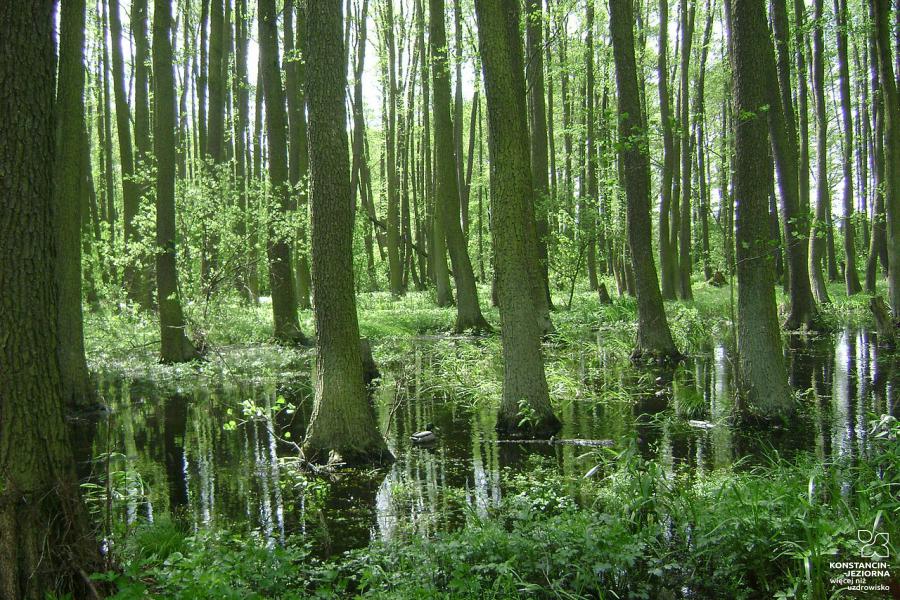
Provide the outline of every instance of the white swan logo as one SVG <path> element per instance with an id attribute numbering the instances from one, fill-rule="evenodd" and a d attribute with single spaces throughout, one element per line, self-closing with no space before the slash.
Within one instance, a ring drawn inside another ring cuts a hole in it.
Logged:
<path id="1" fill-rule="evenodd" d="M 858 541 L 862 544 L 861 551 L 862 557 L 878 560 L 888 558 L 890 554 L 889 549 L 890 542 L 888 533 L 877 532 L 872 530 L 859 529 L 858 532 Z"/>

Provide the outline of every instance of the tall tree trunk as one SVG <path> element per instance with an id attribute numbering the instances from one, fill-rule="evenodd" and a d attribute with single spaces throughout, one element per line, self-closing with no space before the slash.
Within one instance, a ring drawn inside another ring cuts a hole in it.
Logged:
<path id="1" fill-rule="evenodd" d="M 595 148 L 595 118 L 594 89 L 595 85 L 594 64 L 594 0 L 586 0 L 585 37 L 584 62 L 586 74 L 585 101 L 585 167 L 586 183 L 581 192 L 581 210 L 579 217 L 586 240 L 587 265 L 589 283 L 591 291 L 598 290 L 599 286 L 597 263 L 598 193 L 597 170 L 597 160 Z"/>
<path id="2" fill-rule="evenodd" d="M 354 288 L 352 249 L 353 210 L 345 107 L 346 65 L 343 44 L 335 41 L 341 39 L 341 2 L 308 2 L 305 36 L 307 56 L 309 124 L 312 275 L 317 342 L 314 406 L 303 447 L 306 457 L 311 460 L 358 464 L 384 463 L 394 460 L 378 428 L 373 406 L 367 399 L 363 373 Z"/>
<path id="3" fill-rule="evenodd" d="M 96 394 L 90 380 L 84 352 L 82 301 L 82 207 L 86 205 L 84 179 L 91 166 L 82 162 L 86 134 L 85 123 L 84 80 L 85 0 L 75 0 L 62 6 L 59 63 L 59 74 L 56 102 L 55 165 L 52 209 L 55 237 L 55 279 L 58 295 L 56 320 L 59 343 L 57 349 L 64 404 L 68 407 L 78 407 L 87 405 L 95 400 Z"/>
<path id="4" fill-rule="evenodd" d="M 150 186 L 145 183 L 152 168 L 152 141 L 150 133 L 151 123 L 149 89 L 149 64 L 150 60 L 149 49 L 147 0 L 133 0 L 131 16 L 135 54 L 134 77 L 134 128 L 136 152 L 135 157 L 135 168 L 138 179 L 137 188 L 139 206 L 147 199 L 153 199 L 150 195 Z M 139 267 L 141 271 L 138 277 L 142 284 L 139 301 L 142 307 L 149 309 L 153 304 L 154 291 L 152 257 L 143 248 L 139 255 Z"/>
<path id="5" fill-rule="evenodd" d="M 900 251 L 900 103 L 895 76 L 892 65 L 890 34 L 890 0 L 873 0 L 876 35 L 876 44 L 885 120 L 884 145 L 885 206 L 887 218 L 887 242 L 889 261 L 888 284 L 892 315 L 896 322 L 900 318 Z"/>
<path id="6" fill-rule="evenodd" d="M 436 188 L 435 192 L 436 218 L 442 220 L 448 247 L 453 266 L 453 273 L 457 294 L 457 310 L 456 331 L 461 332 L 471 329 L 478 331 L 489 331 L 490 327 L 482 315 L 478 299 L 474 275 L 459 217 L 459 197 L 457 189 L 457 172 L 453 152 L 453 127 L 450 114 L 450 82 L 444 14 L 444 0 L 429 0 L 429 34 L 431 53 L 435 147 Z"/>
<path id="7" fill-rule="evenodd" d="M 238 192 L 238 209 L 239 213 L 236 226 L 237 239 L 243 244 L 248 244 L 248 189 L 250 165 L 248 160 L 249 106 L 249 84 L 247 68 L 249 35 L 249 20 L 247 0 L 235 0 L 235 58 L 233 80 L 234 113 L 236 117 L 234 124 L 235 156 L 235 182 Z M 236 282 L 239 293 L 252 303 L 256 301 L 250 286 L 250 269 L 255 268 L 252 249 L 245 261 L 238 269 Z"/>
<path id="8" fill-rule="evenodd" d="M 763 2 L 750 2 L 743 0 L 725 0 L 729 26 L 730 51 L 734 85 L 734 114 L 742 117 L 734 128 L 735 144 L 735 161 L 734 190 L 736 199 L 738 303 L 738 351 L 742 377 L 741 386 L 751 408 L 766 418 L 785 415 L 792 410 L 792 398 L 783 357 L 773 282 L 773 258 L 767 226 L 768 182 L 772 176 L 772 165 L 769 158 L 766 122 L 764 116 L 769 98 L 767 88 L 771 83 L 759 57 L 772 50 Z"/>
<path id="9" fill-rule="evenodd" d="M 783 237 L 787 256 L 790 299 L 790 312 L 784 324 L 786 329 L 793 330 L 805 326 L 818 327 L 818 311 L 810 284 L 807 241 L 809 234 L 808 213 L 802 206 L 800 182 L 806 175 L 799 172 L 798 161 L 796 118 L 793 105 L 790 66 L 788 21 L 786 0 L 772 0 L 772 13 L 776 46 L 778 86 L 769 86 L 770 104 L 768 119 L 772 150 L 777 170 L 783 217 Z M 766 62 L 763 66 L 771 80 L 776 77 L 776 66 L 770 58 L 773 54 L 769 52 L 761 58 Z"/>
<path id="10" fill-rule="evenodd" d="M 309 158 L 307 144 L 307 128 L 305 108 L 305 74 L 306 66 L 302 58 L 306 43 L 300 34 L 303 30 L 307 2 L 301 1 L 297 7 L 297 29 L 296 44 L 293 23 L 293 0 L 288 0 L 285 5 L 284 18 L 285 68 L 286 74 L 289 134 L 289 180 L 298 199 L 297 206 L 300 224 L 295 245 L 296 261 L 296 272 L 298 304 L 301 309 L 311 308 L 310 299 L 311 287 L 309 259 L 305 249 L 307 244 L 305 223 L 308 212 L 306 184 L 309 170 Z"/>
<path id="11" fill-rule="evenodd" d="M 455 152 L 458 194 L 460 207 L 460 219 L 466 229 L 468 224 L 468 199 L 465 193 L 465 157 L 463 148 L 464 130 L 464 109 L 462 75 L 463 54 L 462 39 L 462 10 L 461 6 L 462 0 L 453 0 L 454 38 L 455 57 L 454 55 L 455 77 L 453 111 L 453 140 Z M 449 43 L 448 46 L 448 61 L 449 59 Z"/>
<path id="12" fill-rule="evenodd" d="M 634 48 L 632 0 L 609 0 L 610 28 L 613 46 L 618 94 L 619 129 L 620 151 L 627 202 L 627 235 L 633 269 L 638 315 L 637 339 L 632 357 L 636 359 L 651 358 L 663 361 L 679 357 L 667 321 L 653 258 L 651 245 L 647 243 L 651 235 L 650 208 L 650 173 L 648 132 L 641 108 Z"/>
<path id="13" fill-rule="evenodd" d="M 548 173 L 547 120 L 545 100 L 543 53 L 543 15 L 541 9 L 541 0 L 526 0 L 526 77 L 528 96 L 529 120 L 531 136 L 531 164 L 536 205 L 535 209 L 537 225 L 538 245 L 544 290 L 547 296 L 548 304 L 552 305 L 549 287 L 548 238 L 549 230 L 547 213 L 550 202 Z"/>
<path id="14" fill-rule="evenodd" d="M 0 597 L 33 600 L 52 596 L 89 597 L 91 584 L 83 574 L 103 569 L 97 544 L 89 526 L 87 511 L 81 502 L 73 455 L 64 418 L 64 399 L 59 367 L 58 309 L 54 283 L 56 268 L 53 228 L 54 146 L 55 21 L 52 0 L 0 4 L 0 81 L 5 82 L 0 95 L 0 140 L 0 169 L 1 173 L 0 235 L 0 292 L 3 309 L 0 313 L 0 372 L 4 373 L 0 399 L 0 532 Z M 70 25 L 83 26 L 84 2 L 69 1 L 62 7 L 61 67 L 68 84 L 84 79 L 80 64 L 83 31 L 72 31 Z M 76 91 L 66 85 L 67 105 Z"/>
<path id="15" fill-rule="evenodd" d="M 208 25 L 210 18 L 210 2 L 215 0 L 201 0 L 201 9 L 200 20 L 198 24 L 199 32 L 199 69 L 198 78 L 196 82 L 198 102 L 198 113 L 197 118 L 199 145 L 197 156 L 204 157 L 207 153 L 207 94 L 208 72 L 208 52 L 209 48 L 208 39 Z"/>
<path id="16" fill-rule="evenodd" d="M 403 266 L 400 255 L 401 236 L 400 231 L 400 200 L 398 193 L 396 150 L 396 133 L 397 129 L 396 104 L 397 87 L 396 74 L 396 49 L 394 31 L 393 0 L 385 0 L 382 7 L 383 35 L 386 48 L 387 88 L 384 93 L 387 106 L 387 118 L 385 136 L 385 148 L 387 195 L 387 237 L 390 289 L 393 296 L 398 297 L 403 294 Z"/>
<path id="17" fill-rule="evenodd" d="M 676 266 L 673 247 L 670 242 L 670 218 L 672 186 L 674 167 L 674 138 L 670 105 L 670 95 L 668 83 L 668 0 L 659 0 L 659 20 L 660 24 L 657 73 L 659 93 L 660 119 L 662 125 L 664 154 L 660 195 L 658 238 L 658 246 L 661 282 L 661 293 L 664 300 L 675 299 L 675 287 Z"/>
<path id="18" fill-rule="evenodd" d="M 823 0 L 815 0 L 812 66 L 813 72 L 813 93 L 816 119 L 817 151 L 817 193 L 814 225 L 810 230 L 809 253 L 809 270 L 815 300 L 820 304 L 828 303 L 829 299 L 823 273 L 824 267 L 823 263 L 826 256 L 827 228 L 830 221 L 830 205 L 827 181 L 827 122 L 824 91 L 824 45 L 822 29 L 822 8 Z"/>
<path id="19" fill-rule="evenodd" d="M 157 161 L 156 184 L 156 257 L 157 303 L 159 316 L 161 340 L 160 358 L 163 362 L 172 363 L 189 361 L 197 357 L 197 352 L 186 334 L 186 327 L 181 305 L 176 258 L 177 244 L 175 202 L 175 139 L 176 117 L 174 64 L 171 36 L 171 3 L 167 0 L 155 0 L 153 27 L 154 120 L 154 153 Z"/>
<path id="20" fill-rule="evenodd" d="M 267 251 L 269 266 L 269 280 L 271 289 L 275 338 L 282 343 L 293 344 L 306 342 L 299 325 L 290 246 L 285 234 L 278 225 L 278 215 L 287 215 L 292 208 L 290 198 L 287 156 L 287 117 L 279 65 L 278 38 L 274 0 L 259 0 L 258 7 L 260 54 L 265 103 L 265 117 L 269 154 L 269 176 L 275 201 L 274 214 L 269 216 Z"/>
<path id="21" fill-rule="evenodd" d="M 835 0 L 834 5 L 835 9 L 838 65 L 840 80 L 839 88 L 843 129 L 843 229 L 845 256 L 845 283 L 848 295 L 852 295 L 862 291 L 856 267 L 856 254 L 853 218 L 854 206 L 853 161 L 853 121 L 851 115 L 850 81 L 847 34 L 850 26 L 846 0 Z"/>
<path id="22" fill-rule="evenodd" d="M 498 430 L 505 433 L 526 432 L 534 436 L 550 436 L 560 428 L 560 423 L 553 413 L 545 375 L 541 345 L 541 328 L 538 321 L 539 311 L 535 305 L 534 284 L 539 282 L 539 273 L 532 261 L 528 246 L 535 238 L 533 217 L 527 209 L 533 194 L 531 179 L 521 38 L 519 33 L 520 11 L 517 0 L 476 0 L 475 4 L 488 110 L 491 175 L 492 230 L 495 247 L 495 265 L 498 281 L 504 367 L 503 394 L 497 422 Z"/>
<path id="23" fill-rule="evenodd" d="M 680 100 L 681 112 L 680 118 L 681 126 L 680 140 L 681 144 L 681 196 L 679 225 L 678 294 L 682 300 L 692 300 L 691 275 L 692 270 L 691 247 L 691 202 L 692 186 L 691 171 L 692 165 L 690 95 L 690 60 L 695 18 L 695 3 L 692 2 L 689 10 L 687 0 L 681 0 L 681 92 L 682 96 Z"/>
<path id="24" fill-rule="evenodd" d="M 112 50 L 113 85 L 116 109 L 116 127 L 118 136 L 120 165 L 122 174 L 123 193 L 124 240 L 126 253 L 136 252 L 140 244 L 140 237 L 135 224 L 135 219 L 139 210 L 139 189 L 135 179 L 134 162 L 130 124 L 131 116 L 127 98 L 122 47 L 122 30 L 119 7 L 119 0 L 109 0 L 109 15 Z M 139 302 L 144 298 L 142 292 L 143 283 L 140 278 L 141 271 L 139 253 L 128 257 L 125 270 L 125 286 L 130 301 Z"/>
<path id="25" fill-rule="evenodd" d="M 872 152 L 870 154 L 872 159 L 873 189 L 872 231 L 866 271 L 866 293 L 876 293 L 877 266 L 880 259 L 884 271 L 888 266 L 884 187 L 885 178 L 884 141 L 885 114 L 883 92 L 880 85 L 879 64 L 875 27 L 870 30 L 868 37 L 869 53 L 871 57 L 870 66 L 870 81 L 873 104 L 872 111 L 874 119 Z M 874 24 L 874 4 L 869 3 L 870 19 Z"/>

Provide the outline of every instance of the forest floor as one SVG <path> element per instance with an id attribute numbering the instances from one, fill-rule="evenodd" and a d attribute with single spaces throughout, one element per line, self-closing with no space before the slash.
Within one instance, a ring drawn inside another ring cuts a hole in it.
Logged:
<path id="1" fill-rule="evenodd" d="M 532 455 L 524 468 L 504 472 L 504 498 L 485 511 L 463 507 L 459 525 L 426 536 L 416 532 L 324 557 L 312 539 L 296 534 L 275 545 L 263 535 L 225 524 L 199 529 L 168 515 L 113 531 L 115 568 L 96 577 L 114 582 L 119 598 L 281 598 L 332 597 L 427 598 L 791 598 L 856 597 L 841 591 L 835 561 L 861 560 L 859 530 L 889 533 L 888 577 L 868 577 L 868 585 L 898 585 L 896 542 L 900 537 L 900 466 L 899 427 L 873 428 L 855 452 L 825 452 L 815 446 L 785 454 L 769 442 L 770 424 L 755 432 L 769 448 L 752 458 L 712 469 L 680 468 L 661 454 L 649 456 L 625 435 L 609 448 L 593 448 L 578 457 L 590 470 L 560 469 L 552 457 Z M 178 388 L 200 381 L 258 381 L 270 378 L 308 380 L 309 349 L 284 349 L 271 344 L 270 306 L 249 307 L 226 299 L 208 305 L 188 304 L 186 314 L 207 347 L 206 361 L 192 365 L 163 366 L 156 363 L 157 325 L 144 314 L 127 311 L 86 314 L 87 355 L 93 370 L 152 381 L 159 389 Z M 435 342 L 435 362 L 427 376 L 430 392 L 471 407 L 495 408 L 500 392 L 499 337 L 489 336 L 470 344 L 451 334 L 455 310 L 436 308 L 428 294 L 411 292 L 397 302 L 381 292 L 358 296 L 361 333 L 371 340 L 376 361 L 390 379 L 411 360 L 411 349 L 421 340 Z M 569 308 L 565 292 L 554 295 L 557 336 L 546 345 L 547 373 L 556 409 L 578 397 L 598 407 L 612 400 L 632 404 L 659 373 L 630 366 L 628 359 L 635 331 L 634 299 L 620 298 L 603 307 L 589 290 L 577 290 Z M 729 289 L 697 284 L 693 303 L 667 302 L 667 312 L 678 347 L 689 356 L 703 357 L 730 343 L 734 296 Z M 830 337 L 847 328 L 871 328 L 866 295 L 847 298 L 839 284 L 829 286 L 833 302 L 822 310 L 831 332 L 812 337 Z M 820 396 L 798 385 L 796 389 L 801 412 L 814 411 Z M 591 379 L 606 377 L 604 371 L 615 371 L 621 384 L 592 391 Z M 682 395 L 673 408 L 683 423 L 692 413 Z M 885 353 L 878 364 L 890 364 L 889 387 L 893 387 L 894 355 Z M 300 319 L 307 333 L 313 328 L 311 312 L 303 311 Z M 867 413 L 861 427 L 868 431 L 880 415 Z M 486 309 L 486 318 L 495 325 L 500 321 L 495 307 Z M 589 373 L 571 365 L 590 355 Z M 489 307 L 489 288 L 480 289 L 483 306 Z M 877 590 L 859 597 L 882 597 Z"/>

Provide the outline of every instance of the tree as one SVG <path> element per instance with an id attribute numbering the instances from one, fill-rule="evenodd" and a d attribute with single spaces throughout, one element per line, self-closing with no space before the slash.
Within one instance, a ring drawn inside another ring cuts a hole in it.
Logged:
<path id="1" fill-rule="evenodd" d="M 691 172 L 692 166 L 690 108 L 689 98 L 690 94 L 690 59 L 695 17 L 695 4 L 693 1 L 689 10 L 687 0 L 681 0 L 681 86 L 680 113 L 681 131 L 680 135 L 681 147 L 680 153 L 681 161 L 681 198 L 679 206 L 680 213 L 679 222 L 680 228 L 678 236 L 679 250 L 677 283 L 678 295 L 683 300 L 692 300 L 691 275 L 692 268 L 691 249 Z"/>
<path id="2" fill-rule="evenodd" d="M 783 356 L 774 291 L 772 246 L 768 230 L 768 184 L 773 174 L 768 150 L 767 127 L 765 116 L 770 82 L 765 63 L 758 58 L 771 50 L 763 0 L 725 0 L 729 30 L 729 47 L 733 76 L 735 156 L 734 190 L 736 206 L 736 239 L 738 294 L 737 308 L 738 324 L 738 351 L 743 391 L 751 407 L 767 418 L 788 413 L 792 410 L 792 397 Z"/>
<path id="3" fill-rule="evenodd" d="M 176 260 L 175 169 L 175 144 L 176 110 L 173 55 L 170 31 L 172 18 L 169 0 L 155 0 L 153 31 L 154 115 L 154 151 L 157 161 L 156 188 L 156 267 L 158 309 L 160 325 L 161 341 L 160 357 L 163 362 L 184 362 L 197 358 L 197 352 L 187 336 L 180 298 Z"/>
<path id="4" fill-rule="evenodd" d="M 291 344 L 306 342 L 299 325 L 290 247 L 282 227 L 278 226 L 279 215 L 287 215 L 291 208 L 290 193 L 288 189 L 289 176 L 287 157 L 287 116 L 279 66 L 278 39 L 274 0 L 259 0 L 258 9 L 261 71 L 264 88 L 266 132 L 269 145 L 269 177 L 276 203 L 274 216 L 270 215 L 267 251 L 272 299 L 275 338 L 280 342 Z"/>
<path id="5" fill-rule="evenodd" d="M 829 226 L 831 209 L 827 181 L 827 120 L 824 90 L 824 45 L 822 29 L 822 0 L 815 0 L 815 15 L 814 20 L 812 68 L 813 76 L 813 96 L 815 108 L 817 145 L 817 193 L 814 226 L 810 230 L 809 253 L 809 269 L 812 286 L 816 301 L 821 304 L 828 303 L 829 299 L 823 273 L 823 263 L 826 257 L 827 243 L 827 231 Z"/>
<path id="6" fill-rule="evenodd" d="M 657 68 L 660 114 L 663 136 L 663 164 L 660 197 L 658 237 L 658 246 L 661 281 L 661 294 L 664 299 L 670 300 L 675 298 L 677 266 L 675 258 L 675 250 L 671 242 L 670 231 L 670 215 L 672 200 L 672 185 L 674 170 L 674 139 L 668 81 L 668 0 L 659 0 L 659 24 L 658 63 Z"/>
<path id="7" fill-rule="evenodd" d="M 769 86 L 770 100 L 768 119 L 772 151 L 777 169 L 783 217 L 782 223 L 788 266 L 788 283 L 790 295 L 790 313 L 785 322 L 785 328 L 791 330 L 798 329 L 803 326 L 818 327 L 818 311 L 810 284 L 807 241 L 809 234 L 808 214 L 801 201 L 801 178 L 808 175 L 799 173 L 796 119 L 793 106 L 790 70 L 788 22 L 786 0 L 772 0 L 772 12 L 776 46 L 778 86 Z M 762 56 L 770 80 L 776 77 L 776 67 L 773 63 L 771 51 Z M 806 110 L 805 98 L 801 104 L 801 109 Z M 808 181 L 805 189 L 808 195 Z M 808 168 L 808 156 L 805 163 Z"/>
<path id="8" fill-rule="evenodd" d="M 0 4 L 0 115 L 0 169 L 1 173 L 0 238 L 0 370 L 4 374 L 0 397 L 0 595 L 5 598 L 42 599 L 51 595 L 89 597 L 92 585 L 84 574 L 99 570 L 101 561 L 80 496 L 73 455 L 63 414 L 63 392 L 58 355 L 56 271 L 53 227 L 55 51 L 53 1 Z M 72 30 L 71 24 L 83 21 L 84 3 L 66 2 L 63 8 L 63 40 L 66 82 L 66 105 L 71 100 L 71 68 L 80 62 L 80 33 Z"/>
<path id="9" fill-rule="evenodd" d="M 61 16 L 61 31 L 56 111 L 55 166 L 53 189 L 53 210 L 56 248 L 55 281 L 58 290 L 57 315 L 59 366 L 65 405 L 72 407 L 87 405 L 95 399 L 96 393 L 91 383 L 84 353 L 82 302 L 82 206 L 86 204 L 82 182 L 90 166 L 85 163 L 83 154 L 86 134 L 84 115 L 84 50 L 85 0 L 77 0 L 64 5 Z"/>
<path id="10" fill-rule="evenodd" d="M 541 264 L 541 272 L 548 301 L 552 306 L 549 287 L 548 240 L 549 232 L 547 210 L 550 189 L 548 175 L 548 124 L 545 97 L 543 50 L 543 16 L 540 0 L 526 0 L 526 77 L 528 96 L 529 121 L 531 134 L 531 161 L 534 191 L 537 204 L 536 211 L 538 242 Z"/>
<path id="11" fill-rule="evenodd" d="M 461 226 L 456 159 L 453 152 L 454 136 L 450 112 L 450 82 L 446 33 L 444 19 L 444 0 L 430 0 L 429 11 L 433 110 L 434 126 L 436 187 L 435 192 L 436 218 L 441 220 L 453 268 L 453 273 L 457 294 L 457 310 L 456 331 L 461 332 L 471 329 L 478 331 L 491 330 L 481 313 L 474 274 Z"/>
<path id="12" fill-rule="evenodd" d="M 525 91 L 519 23 L 520 12 L 517 0 L 476 0 L 475 5 L 488 111 L 492 217 L 491 222 L 501 319 L 504 373 L 503 393 L 497 424 L 498 431 L 509 433 L 527 431 L 534 435 L 550 436 L 561 427 L 551 408 L 541 349 L 541 330 L 533 291 L 536 282 L 543 298 L 538 271 L 527 246 L 535 236 L 533 215 L 526 209 L 532 198 L 528 132 L 525 120 Z"/>
<path id="13" fill-rule="evenodd" d="M 641 108 L 634 48 L 632 0 L 609 0 L 610 28 L 613 46 L 618 94 L 620 156 L 623 166 L 624 182 L 627 199 L 627 236 L 633 266 L 638 318 L 637 338 L 633 358 L 651 357 L 660 360 L 677 360 L 680 356 L 673 341 L 666 317 L 649 239 L 651 235 L 650 210 L 650 172 L 648 131 Z"/>
<path id="14" fill-rule="evenodd" d="M 124 237 L 126 251 L 137 253 L 128 260 L 125 271 L 125 285 L 130 300 L 140 302 L 146 297 L 141 291 L 144 284 L 140 277 L 141 272 L 139 254 L 140 235 L 134 223 L 140 207 L 139 189 L 135 177 L 134 158 L 131 134 L 131 116 L 126 89 L 122 43 L 122 31 L 119 0 L 109 0 L 109 17 L 112 48 L 113 86 L 116 110 L 116 128 L 118 136 L 120 162 L 122 173 L 123 197 Z"/>
<path id="15" fill-rule="evenodd" d="M 308 91 L 307 100 L 309 113 L 308 134 L 310 180 L 313 305 L 317 332 L 316 343 L 317 350 L 314 406 L 303 448 L 310 460 L 343 462 L 352 464 L 389 462 L 393 459 L 377 426 L 373 406 L 367 401 L 361 359 L 352 263 L 352 240 L 353 214 L 345 99 L 347 81 L 344 49 L 341 43 L 342 11 L 340 2 L 309 2 L 306 22 Z"/>
<path id="16" fill-rule="evenodd" d="M 887 243 L 889 260 L 888 285 L 892 314 L 895 321 L 900 319 L 900 243 L 900 99 L 893 67 L 890 33 L 891 28 L 889 0 L 873 0 L 874 7 L 875 37 L 885 123 L 884 132 L 884 166 L 885 186 L 884 201 L 887 218 Z"/>
<path id="17" fill-rule="evenodd" d="M 845 259 L 845 284 L 848 295 L 856 294 L 862 290 L 857 272 L 855 242 L 853 219 L 854 204 L 853 167 L 853 121 L 851 115 L 850 82 L 848 48 L 849 14 L 847 8 L 847 0 L 835 0 L 834 4 L 836 20 L 837 52 L 840 81 L 839 87 L 840 97 L 841 117 L 843 128 L 843 228 Z"/>

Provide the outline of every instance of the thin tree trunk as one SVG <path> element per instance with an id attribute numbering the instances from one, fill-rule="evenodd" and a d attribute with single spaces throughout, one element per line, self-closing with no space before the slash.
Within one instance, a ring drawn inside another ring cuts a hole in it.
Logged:
<path id="1" fill-rule="evenodd" d="M 658 246 L 661 282 L 661 293 L 664 300 L 675 299 L 675 273 L 674 250 L 670 241 L 670 220 L 672 184 L 674 168 L 674 138 L 670 108 L 670 96 L 668 82 L 668 0 L 659 0 L 659 16 L 660 28 L 658 46 L 658 60 L 657 71 L 659 94 L 660 116 L 663 134 L 663 164 L 661 184 L 658 235 Z"/>
<path id="2" fill-rule="evenodd" d="M 690 60 L 695 18 L 695 3 L 692 2 L 689 10 L 687 0 L 681 0 L 681 26 L 682 30 L 681 49 L 681 113 L 680 117 L 681 127 L 681 188 L 679 244 L 678 295 L 683 300 L 692 300 L 691 275 L 692 271 L 691 246 L 691 202 L 692 186 L 691 171 L 692 165 L 690 95 Z"/>
<path id="3" fill-rule="evenodd" d="M 157 301 L 161 339 L 160 359 L 170 363 L 190 361 L 197 357 L 197 352 L 186 334 L 186 326 L 181 304 L 176 261 L 177 243 L 175 201 L 175 140 L 176 116 L 174 66 L 170 27 L 171 19 L 171 3 L 167 0 L 155 0 L 153 32 L 154 112 L 154 152 L 157 162 L 156 185 L 156 249 Z"/>
<path id="4" fill-rule="evenodd" d="M 821 19 L 823 0 L 815 0 L 812 67 L 813 71 L 813 92 L 817 129 L 817 193 L 814 225 L 810 231 L 809 254 L 809 270 L 815 300 L 820 304 L 828 303 L 829 299 L 823 273 L 824 269 L 823 263 L 826 256 L 827 227 L 830 220 L 830 205 L 827 181 L 827 124 L 824 91 L 824 68 L 823 59 L 824 47 Z"/>

